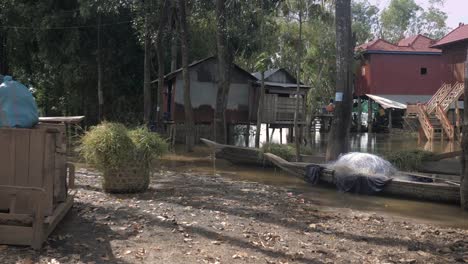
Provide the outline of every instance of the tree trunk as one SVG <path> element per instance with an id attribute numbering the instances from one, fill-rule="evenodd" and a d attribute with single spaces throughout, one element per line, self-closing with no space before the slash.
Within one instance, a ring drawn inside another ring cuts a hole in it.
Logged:
<path id="1" fill-rule="evenodd" d="M 257 120 L 255 140 L 255 147 L 258 148 L 260 147 L 260 142 L 262 118 L 262 113 L 264 101 L 265 88 L 265 84 L 264 77 L 265 76 L 264 71 L 261 71 L 261 84 L 259 96 L 259 100 L 257 112 Z"/>
<path id="2" fill-rule="evenodd" d="M 171 23 L 171 30 L 172 34 L 171 39 L 171 67 L 170 71 L 172 72 L 177 70 L 178 68 L 178 62 L 177 64 L 178 56 L 178 38 L 177 34 L 178 30 L 177 25 L 177 18 L 174 9 L 176 8 L 174 3 L 171 0 L 171 10 L 170 14 L 171 16 L 169 19 L 169 23 Z"/>
<path id="3" fill-rule="evenodd" d="M 336 57 L 337 71 L 336 82 L 335 111 L 329 138 L 326 155 L 326 161 L 335 160 L 340 154 L 348 152 L 349 146 L 349 131 L 351 122 L 352 104 L 352 66 L 353 50 L 351 30 L 351 0 L 336 0 L 336 14 L 335 18 L 336 28 Z"/>
<path id="4" fill-rule="evenodd" d="M 152 119 L 151 118 L 152 99 L 151 92 L 151 78 L 150 74 L 151 74 L 150 70 L 151 64 L 151 39 L 149 27 L 149 6 L 146 6 L 145 23 L 144 49 L 144 85 L 143 89 L 144 97 L 144 105 L 143 109 L 144 117 L 144 122 L 148 127 Z"/>
<path id="5" fill-rule="evenodd" d="M 184 106 L 185 122 L 184 120 L 186 142 L 185 146 L 187 151 L 192 153 L 195 141 L 194 134 L 194 127 L 193 111 L 191 102 L 190 87 L 190 78 L 188 66 L 189 49 L 188 44 L 188 34 L 189 34 L 186 15 L 186 0 L 178 0 L 178 2 L 180 13 L 179 15 L 181 39 L 182 70 L 183 79 L 184 87 Z"/>
<path id="6" fill-rule="evenodd" d="M 294 137 L 296 152 L 296 161 L 300 161 L 300 141 L 299 143 L 300 138 L 299 136 L 300 134 L 298 130 L 299 129 L 298 124 L 299 107 L 300 97 L 299 92 L 300 94 L 300 79 L 302 55 L 302 21 L 303 13 L 302 8 L 299 12 L 299 38 L 297 50 L 297 71 L 296 75 L 297 81 L 296 95 L 295 93 L 296 99 L 295 109 L 294 116 Z"/>
<path id="7" fill-rule="evenodd" d="M 227 105 L 230 82 L 230 77 L 231 57 L 229 53 L 227 42 L 227 28 L 226 23 L 225 0 L 216 0 L 216 7 L 217 29 L 216 37 L 217 43 L 218 77 L 218 90 L 216 100 L 214 120 L 214 140 L 220 143 L 227 143 L 226 115 L 225 111 Z"/>
<path id="8" fill-rule="evenodd" d="M 7 29 L 2 29 L 4 30 L 0 30 L 0 74 L 7 75 L 7 74 L 11 74 L 9 71 L 8 66 L 7 47 Z"/>
<path id="9" fill-rule="evenodd" d="M 158 29 L 156 35 L 156 52 L 158 63 L 158 84 L 157 99 L 156 118 L 157 122 L 160 128 L 162 125 L 163 118 L 162 111 L 163 102 L 164 86 L 164 78 L 165 68 L 163 46 L 163 42 L 164 28 L 166 24 L 167 20 L 168 8 L 167 0 L 164 0 L 160 8 Z"/>
<path id="10" fill-rule="evenodd" d="M 101 15 L 99 12 L 98 16 L 97 35 L 97 68 L 98 82 L 97 86 L 98 92 L 98 121 L 101 122 L 104 120 L 104 115 L 103 111 L 104 107 L 104 100 L 102 86 L 102 71 L 101 50 Z"/>
<path id="11" fill-rule="evenodd" d="M 462 156 L 462 166 L 461 183 L 460 188 L 461 202 L 461 206 L 463 209 L 468 211 L 468 152 L 468 111 L 466 110 L 466 106 L 468 91 L 468 49 L 467 51 L 467 55 L 465 63 L 465 69 L 464 92 L 465 95 L 464 100 L 464 104 L 465 108 L 463 121 L 462 146 L 463 155 Z"/>

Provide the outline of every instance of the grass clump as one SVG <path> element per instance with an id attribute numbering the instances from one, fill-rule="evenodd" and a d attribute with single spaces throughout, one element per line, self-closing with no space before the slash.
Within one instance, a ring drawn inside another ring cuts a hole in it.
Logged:
<path id="1" fill-rule="evenodd" d="M 80 152 L 85 161 L 103 173 L 103 190 L 110 192 L 134 192 L 143 191 L 147 189 L 149 182 L 149 177 L 151 170 L 151 163 L 154 159 L 163 155 L 168 149 L 168 144 L 157 134 L 150 131 L 144 127 L 140 127 L 129 131 L 124 125 L 117 123 L 106 122 L 94 127 L 84 135 L 81 141 Z"/>
<path id="2" fill-rule="evenodd" d="M 265 143 L 261 148 L 261 153 L 271 153 L 282 158 L 286 160 L 291 160 L 295 155 L 295 148 L 289 145 L 280 144 L 274 143 Z"/>
<path id="3" fill-rule="evenodd" d="M 140 127 L 129 131 L 129 136 L 134 144 L 136 149 L 136 160 L 142 160 L 149 164 L 153 160 L 160 157 L 167 152 L 169 146 L 167 142 L 158 134 L 150 131 L 145 127 Z"/>
<path id="4" fill-rule="evenodd" d="M 401 150 L 403 151 L 398 151 L 387 153 L 384 157 L 391 163 L 396 167 L 401 170 L 408 171 L 414 171 L 418 169 L 424 161 L 429 159 L 433 154 L 432 152 L 420 150 Z"/>
<path id="5" fill-rule="evenodd" d="M 105 122 L 97 126 L 93 127 L 82 137 L 80 149 L 80 153 L 86 162 L 101 171 L 112 169 L 117 169 L 122 166 L 123 163 L 132 162 L 135 151 L 135 146 L 128 134 L 127 129 L 124 125 L 117 123 Z"/>

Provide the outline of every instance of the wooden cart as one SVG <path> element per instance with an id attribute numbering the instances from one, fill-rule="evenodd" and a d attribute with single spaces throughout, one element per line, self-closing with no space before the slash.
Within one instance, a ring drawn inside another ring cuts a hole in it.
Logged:
<path id="1" fill-rule="evenodd" d="M 74 180 L 74 166 L 67 162 L 67 140 L 65 124 L 39 123 L 35 128 L 29 129 L 7 128 L 0 128 L 0 244 L 29 245 L 36 249 L 40 248 L 42 244 L 71 207 L 73 203 L 73 196 L 68 192 L 68 188 L 73 188 Z"/>

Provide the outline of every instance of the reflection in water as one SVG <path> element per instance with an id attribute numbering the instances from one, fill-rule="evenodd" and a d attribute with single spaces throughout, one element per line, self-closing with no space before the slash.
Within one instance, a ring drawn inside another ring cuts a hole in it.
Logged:
<path id="1" fill-rule="evenodd" d="M 215 161 L 215 168 L 211 156 L 210 151 L 206 148 L 200 148 L 193 154 L 169 155 L 162 160 L 163 165 L 175 171 L 191 172 L 201 175 L 212 175 L 215 173 L 224 177 L 240 181 L 251 181 L 286 188 L 295 193 L 299 193 L 306 198 L 314 201 L 323 206 L 334 208 L 348 208 L 410 218 L 420 221 L 445 226 L 456 227 L 468 229 L 468 213 L 461 211 L 457 206 L 397 199 L 393 198 L 376 196 L 367 196 L 344 193 L 340 193 L 333 189 L 313 186 L 308 184 L 301 180 L 286 174 L 279 169 L 271 168 L 266 168 L 248 167 L 233 165 L 226 161 L 219 159 Z"/>
<path id="2" fill-rule="evenodd" d="M 364 152 L 378 154 L 383 154 L 387 152 L 398 150 L 424 150 L 439 153 L 451 152 L 460 150 L 460 146 L 458 142 L 436 140 L 432 142 L 426 141 L 418 141 L 417 136 L 409 134 L 397 134 L 362 133 L 358 134 L 352 134 L 350 140 L 350 152 Z M 312 133 L 312 142 L 309 143 L 311 147 L 317 154 L 321 154 L 325 153 L 328 139 L 328 133 Z M 287 128 L 283 128 L 281 134 L 279 128 L 275 129 L 269 128 L 269 134 L 272 142 L 286 144 L 289 130 Z M 245 127 L 243 132 L 234 133 L 233 144 L 239 146 L 245 146 Z M 249 147 L 255 147 L 255 126 L 251 126 L 249 141 Z M 266 142 L 266 126 L 262 124 L 261 137 L 260 142 Z"/>

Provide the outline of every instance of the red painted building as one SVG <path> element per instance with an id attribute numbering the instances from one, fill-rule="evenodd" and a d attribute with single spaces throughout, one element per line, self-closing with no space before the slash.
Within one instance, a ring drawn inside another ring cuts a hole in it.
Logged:
<path id="1" fill-rule="evenodd" d="M 449 33 L 441 39 L 435 43 L 432 47 L 437 48 L 442 50 L 444 59 L 447 61 L 447 66 L 444 70 L 448 73 L 445 77 L 444 81 L 451 84 L 462 83 L 464 82 L 465 72 L 465 62 L 467 58 L 468 42 L 468 25 L 460 24 L 460 26 Z"/>
<path id="2" fill-rule="evenodd" d="M 393 44 L 381 39 L 375 40 L 357 47 L 357 51 L 360 63 L 356 71 L 355 91 L 355 95 L 362 96 L 369 94 L 376 95 L 405 104 L 409 103 L 426 102 L 441 86 L 448 77 L 445 60 L 441 50 L 431 47 L 436 41 L 421 35 L 417 35 L 402 40 L 397 44 Z"/>

